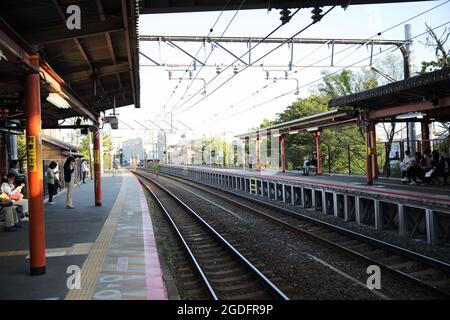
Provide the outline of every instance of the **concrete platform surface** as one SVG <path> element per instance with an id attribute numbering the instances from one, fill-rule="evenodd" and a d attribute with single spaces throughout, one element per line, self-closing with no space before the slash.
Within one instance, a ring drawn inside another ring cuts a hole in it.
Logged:
<path id="1" fill-rule="evenodd" d="M 45 275 L 31 277 L 28 272 L 29 268 L 28 251 L 28 222 L 23 223 L 23 228 L 15 233 L 0 231 L 0 299 L 68 299 L 72 300 L 87 299 L 166 299 L 167 295 L 165 290 L 150 217 L 143 190 L 135 177 L 127 171 L 123 170 L 120 175 L 113 177 L 109 174 L 102 176 L 103 204 L 100 208 L 94 206 L 94 186 L 91 180 L 75 188 L 73 197 L 76 209 L 65 209 L 65 192 L 58 196 L 54 205 L 45 204 L 47 260 L 47 271 Z"/>
<path id="2" fill-rule="evenodd" d="M 357 176 L 334 175 L 326 174 L 304 176 L 301 172 L 289 171 L 283 174 L 279 171 L 269 170 L 264 170 L 225 168 L 214 168 L 203 166 L 163 165 L 169 167 L 177 167 L 194 169 L 209 172 L 242 176 L 261 179 L 265 179 L 295 184 L 308 184 L 321 187 L 339 189 L 356 192 L 361 192 L 374 195 L 384 196 L 401 199 L 407 201 L 413 201 L 438 204 L 446 207 L 450 207 L 450 185 L 443 186 L 423 184 L 415 185 L 402 184 L 399 179 L 387 178 L 381 178 L 375 179 L 373 185 L 367 185 L 365 177 Z"/>

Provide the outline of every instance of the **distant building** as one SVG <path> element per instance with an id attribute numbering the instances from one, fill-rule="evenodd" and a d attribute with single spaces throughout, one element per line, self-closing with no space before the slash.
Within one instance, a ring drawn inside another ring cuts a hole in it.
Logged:
<path id="1" fill-rule="evenodd" d="M 125 165 L 138 164 L 140 160 L 144 160 L 145 158 L 143 139 L 141 138 L 136 138 L 128 140 L 122 142 L 122 154 L 123 152 L 122 161 L 122 165 Z"/>

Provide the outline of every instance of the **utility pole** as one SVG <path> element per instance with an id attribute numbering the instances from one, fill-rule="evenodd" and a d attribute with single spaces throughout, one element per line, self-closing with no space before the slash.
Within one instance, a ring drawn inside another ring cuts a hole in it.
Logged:
<path id="1" fill-rule="evenodd" d="M 407 59 L 405 61 L 404 74 L 404 78 L 407 79 L 411 77 L 411 63 L 412 59 L 411 54 L 411 40 L 410 42 L 412 32 L 411 31 L 411 24 L 406 24 L 404 28 L 405 34 L 405 43 L 406 55 Z M 416 148 L 415 139 L 416 137 L 415 122 L 407 122 L 407 145 L 412 155 L 416 152 Z"/>

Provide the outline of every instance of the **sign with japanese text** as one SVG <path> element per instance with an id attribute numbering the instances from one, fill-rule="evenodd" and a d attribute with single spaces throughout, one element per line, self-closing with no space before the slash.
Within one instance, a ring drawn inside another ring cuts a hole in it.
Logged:
<path id="1" fill-rule="evenodd" d="M 37 140 L 35 136 L 28 136 L 27 139 L 27 166 L 28 172 L 36 172 L 37 170 Z"/>

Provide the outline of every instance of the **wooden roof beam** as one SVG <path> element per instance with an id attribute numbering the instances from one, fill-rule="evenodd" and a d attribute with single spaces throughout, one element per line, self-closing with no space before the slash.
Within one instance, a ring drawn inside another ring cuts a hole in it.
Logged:
<path id="1" fill-rule="evenodd" d="M 65 27 L 60 26 L 50 29 L 34 30 L 30 33 L 22 35 L 31 45 L 47 45 L 80 38 L 92 37 L 112 32 L 118 32 L 124 30 L 122 22 L 116 19 L 111 19 L 100 22 L 90 23 L 84 23 L 82 28 L 79 30 L 70 30 Z M 65 15 L 64 20 L 65 22 Z"/>
<path id="2" fill-rule="evenodd" d="M 136 92 L 136 88 L 135 77 L 133 71 L 133 65 L 131 49 L 130 44 L 129 27 L 128 20 L 127 1 L 125 0 L 121 0 L 121 5 L 122 9 L 123 19 L 125 30 L 124 32 L 125 36 L 125 42 L 127 51 L 129 67 L 130 77 L 132 85 L 133 95 L 133 100 L 136 107 L 139 105 L 137 99 Z"/>
<path id="3" fill-rule="evenodd" d="M 117 62 L 114 50 L 112 43 L 111 37 L 109 32 L 107 32 L 106 34 L 105 32 L 105 37 L 107 45 L 109 51 L 114 65 L 118 63 Z M 96 0 L 96 3 L 100 19 L 103 23 L 106 19 L 102 2 L 102 0 Z M 116 73 L 116 78 L 120 89 L 122 90 L 123 88 L 121 78 L 119 73 Z M 124 101 L 126 100 L 125 94 L 123 92 L 121 95 Z"/>

